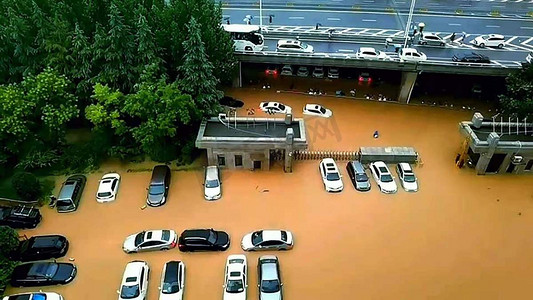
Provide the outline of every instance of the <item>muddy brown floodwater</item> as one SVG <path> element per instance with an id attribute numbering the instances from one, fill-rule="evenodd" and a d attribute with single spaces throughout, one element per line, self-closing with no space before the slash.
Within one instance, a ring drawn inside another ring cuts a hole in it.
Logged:
<path id="1" fill-rule="evenodd" d="M 333 110 L 333 119 L 306 118 L 311 150 L 355 150 L 361 146 L 414 146 L 420 154 L 424 164 L 415 168 L 422 189 L 416 193 L 407 193 L 401 190 L 395 195 L 383 195 L 375 187 L 368 193 L 356 192 L 344 176 L 345 191 L 337 195 L 324 192 L 318 170 L 318 161 L 297 161 L 292 174 L 285 174 L 277 164 L 268 172 L 243 170 L 223 172 L 223 198 L 215 202 L 206 202 L 202 196 L 202 174 L 201 170 L 173 172 L 169 201 L 164 207 L 143 209 L 149 172 L 126 172 L 132 165 L 107 164 L 98 173 L 90 174 L 79 210 L 75 213 L 59 215 L 49 208 L 43 208 L 44 221 L 37 229 L 24 232 L 28 234 L 61 233 L 71 240 L 71 248 L 64 260 L 73 257 L 79 269 L 78 277 L 69 285 L 41 289 L 63 293 L 66 300 L 115 299 L 125 265 L 130 260 L 146 260 L 152 268 L 148 300 L 158 300 L 158 287 L 163 264 L 169 260 L 183 260 L 187 266 L 185 300 L 222 299 L 223 267 L 228 254 L 242 253 L 239 241 L 246 232 L 263 228 L 282 228 L 291 230 L 295 237 L 295 248 L 290 251 L 275 253 L 280 259 L 286 300 L 317 299 L 531 299 L 533 282 L 533 177 L 512 175 L 476 176 L 472 169 L 455 169 L 453 160 L 461 144 L 457 123 L 470 119 L 472 112 L 456 111 L 432 107 L 405 106 L 396 104 L 299 95 L 279 94 L 273 91 L 235 90 L 229 92 L 246 102 L 245 107 L 256 107 L 261 100 L 280 100 L 293 107 L 294 114 L 299 118 L 304 103 L 319 103 Z M 146 229 L 169 228 L 179 231 L 194 228 L 211 227 L 227 231 L 233 240 L 230 249 L 223 253 L 181 253 L 177 250 L 127 255 L 122 252 L 121 245 L 127 235 Z M 99 204 L 94 199 L 99 177 L 106 171 L 119 171 L 123 177 L 118 197 L 115 203 Z M 248 299 L 257 299 L 257 258 L 264 253 L 249 253 L 249 282 Z M 377 140 L 371 136 L 376 129 L 381 134 Z M 345 175 L 345 162 L 339 162 L 341 172 Z M 10 289 L 9 293 L 37 289 Z"/>

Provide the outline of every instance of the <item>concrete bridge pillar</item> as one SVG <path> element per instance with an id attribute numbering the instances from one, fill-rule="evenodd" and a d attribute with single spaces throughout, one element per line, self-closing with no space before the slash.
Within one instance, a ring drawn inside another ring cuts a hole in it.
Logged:
<path id="1" fill-rule="evenodd" d="M 418 73 L 416 72 L 402 72 L 402 81 L 399 95 L 398 100 L 401 103 L 409 103 L 412 91 L 416 82 L 417 77 Z"/>
<path id="2" fill-rule="evenodd" d="M 489 145 L 487 152 L 481 153 L 480 157 L 476 165 L 476 171 L 478 175 L 484 175 L 494 154 L 500 138 L 498 134 L 494 132 L 491 132 L 488 137 L 487 141 Z"/>

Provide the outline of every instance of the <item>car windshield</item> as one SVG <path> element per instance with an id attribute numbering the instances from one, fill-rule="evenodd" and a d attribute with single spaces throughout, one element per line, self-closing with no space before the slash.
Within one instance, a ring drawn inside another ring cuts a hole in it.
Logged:
<path id="1" fill-rule="evenodd" d="M 162 292 L 164 294 L 170 294 L 177 293 L 179 290 L 179 286 L 178 282 L 165 282 L 163 283 Z"/>
<path id="2" fill-rule="evenodd" d="M 143 242 L 144 241 L 144 237 L 145 233 L 144 231 L 139 233 L 135 236 L 135 246 L 137 246 Z"/>
<path id="3" fill-rule="evenodd" d="M 256 245 L 262 242 L 263 241 L 262 236 L 262 231 L 257 231 L 259 232 L 254 232 L 252 235 L 252 244 L 255 245 Z"/>
<path id="4" fill-rule="evenodd" d="M 407 182 L 415 182 L 416 180 L 415 176 L 410 174 L 406 174 L 404 177 L 404 181 Z"/>
<path id="5" fill-rule="evenodd" d="M 211 230 L 209 233 L 208 241 L 212 244 L 214 244 L 217 240 L 217 233 L 215 231 Z"/>
<path id="6" fill-rule="evenodd" d="M 58 200 L 56 204 L 56 206 L 61 207 L 67 207 L 72 205 L 72 201 L 68 200 Z"/>
<path id="7" fill-rule="evenodd" d="M 303 43 L 302 41 L 301 45 L 302 49 L 306 49 L 310 46 L 306 43 Z"/>
<path id="8" fill-rule="evenodd" d="M 329 181 L 336 181 L 340 179 L 339 174 L 337 173 L 329 173 L 326 175 L 326 179 Z"/>
<path id="9" fill-rule="evenodd" d="M 278 280 L 263 280 L 262 283 L 261 287 L 261 291 L 267 293 L 274 293 L 279 291 L 280 289 L 280 284 Z"/>
<path id="10" fill-rule="evenodd" d="M 356 174 L 355 178 L 357 182 L 364 182 L 368 181 L 368 178 L 366 174 Z"/>
<path id="11" fill-rule="evenodd" d="M 380 177 L 381 182 L 392 182 L 393 180 L 392 176 L 389 174 L 388 174 L 381 175 L 381 179 Z"/>
<path id="12" fill-rule="evenodd" d="M 32 296 L 31 300 L 45 300 L 47 299 L 46 294 L 40 293 L 34 293 Z M 16 300 L 23 300 L 27 298 L 25 298 L 16 298 Z"/>
<path id="13" fill-rule="evenodd" d="M 121 290 L 120 297 L 123 299 L 132 299 L 138 297 L 140 293 L 139 288 L 139 286 L 137 285 L 128 286 L 124 285 Z"/>
<path id="14" fill-rule="evenodd" d="M 279 104 L 279 109 L 283 111 L 284 109 L 285 111 L 285 106 L 283 104 Z"/>
<path id="15" fill-rule="evenodd" d="M 238 279 L 240 280 L 229 280 L 226 287 L 226 291 L 229 293 L 238 293 L 244 291 L 244 286 L 242 280 Z"/>
<path id="16" fill-rule="evenodd" d="M 97 194 L 99 195 L 97 196 L 102 197 L 107 197 L 111 196 L 111 192 L 101 192 Z"/>
<path id="17" fill-rule="evenodd" d="M 205 187 L 206 186 L 208 188 L 215 188 L 219 186 L 218 180 L 208 180 L 207 179 Z"/>
<path id="18" fill-rule="evenodd" d="M 158 195 L 163 194 L 165 190 L 164 185 L 151 185 L 149 189 L 149 194 L 152 195 Z"/>
<path id="19" fill-rule="evenodd" d="M 489 36 L 487 35 L 482 35 L 481 38 L 485 40 L 488 39 Z"/>
<path id="20" fill-rule="evenodd" d="M 162 240 L 169 241 L 170 239 L 170 230 L 162 230 Z"/>
<path id="21" fill-rule="evenodd" d="M 322 107 L 319 108 L 321 109 L 319 109 L 322 114 L 326 114 L 326 109 Z"/>

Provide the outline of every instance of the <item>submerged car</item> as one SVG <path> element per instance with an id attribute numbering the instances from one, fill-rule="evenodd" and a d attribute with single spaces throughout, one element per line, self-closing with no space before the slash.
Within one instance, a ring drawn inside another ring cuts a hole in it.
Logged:
<path id="1" fill-rule="evenodd" d="M 166 165 L 156 165 L 153 170 L 149 186 L 147 189 L 148 193 L 147 198 L 147 205 L 154 207 L 160 206 L 166 203 L 167 200 L 171 177 L 171 172 L 170 168 Z"/>
<path id="2" fill-rule="evenodd" d="M 84 175 L 72 175 L 64 182 L 59 194 L 56 204 L 57 212 L 63 213 L 72 212 L 78 209 L 81 196 L 87 180 Z"/>
<path id="3" fill-rule="evenodd" d="M 303 109 L 303 114 L 306 115 L 318 116 L 321 117 L 328 118 L 332 116 L 332 111 L 320 105 L 316 104 L 306 104 Z"/>
<path id="4" fill-rule="evenodd" d="M 117 195 L 120 181 L 120 175 L 116 173 L 110 173 L 104 175 L 100 181 L 96 197 L 97 202 L 101 203 L 113 201 L 115 200 Z"/>
<path id="5" fill-rule="evenodd" d="M 59 258 L 65 256 L 69 247 L 69 242 L 64 236 L 58 235 L 43 235 L 39 236 L 35 236 L 21 240 L 16 252 L 13 256 L 14 259 L 25 262 L 28 261 L 44 260 L 54 258 Z"/>
<path id="6" fill-rule="evenodd" d="M 147 263 L 143 261 L 132 261 L 127 264 L 124 272 L 120 289 L 116 291 L 119 295 L 118 300 L 145 300 L 147 292 L 150 269 Z"/>
<path id="7" fill-rule="evenodd" d="M 221 198 L 221 188 L 220 171 L 218 166 L 208 166 L 205 171 L 204 194 L 204 198 L 207 200 L 216 200 Z"/>
<path id="8" fill-rule="evenodd" d="M 370 169 L 373 176 L 381 191 L 388 194 L 397 192 L 397 186 L 392 175 L 387 166 L 383 161 L 377 161 L 370 164 Z"/>
<path id="9" fill-rule="evenodd" d="M 139 233 L 128 236 L 125 240 L 123 244 L 123 251 L 127 253 L 134 253 L 144 251 L 164 250 L 168 250 L 176 246 L 177 236 L 176 232 L 173 230 L 151 230 L 147 231 L 143 231 Z"/>
<path id="10" fill-rule="evenodd" d="M 270 113 L 280 113 L 284 114 L 291 113 L 292 109 L 292 108 L 279 102 L 271 101 L 267 102 L 261 102 L 259 106 L 259 107 L 263 112 Z"/>
<path id="11" fill-rule="evenodd" d="M 181 261 L 169 261 L 164 266 L 161 278 L 160 289 L 160 293 L 159 300 L 182 300 L 183 298 L 185 278 L 185 264 Z"/>
<path id="12" fill-rule="evenodd" d="M 230 245 L 230 238 L 228 234 L 223 231 L 219 231 L 212 229 L 192 229 L 183 231 L 179 238 L 178 246 L 179 250 L 183 252 L 204 251 L 224 251 L 228 249 Z"/>
<path id="13" fill-rule="evenodd" d="M 325 73 L 324 72 L 324 68 L 322 67 L 316 67 L 313 69 L 312 76 L 314 78 L 323 78 Z"/>
<path id="14" fill-rule="evenodd" d="M 39 224 L 42 219 L 42 216 L 38 208 L 35 208 L 26 206 L 22 206 L 8 207 L 0 206 L 0 226 L 4 225 L 13 228 L 17 229 L 34 228 Z"/>
<path id="15" fill-rule="evenodd" d="M 280 270 L 279 261 L 277 257 L 272 255 L 261 256 L 258 260 L 258 277 L 259 299 L 262 300 L 283 300 L 282 289 L 283 283 L 282 283 Z"/>
<path id="16" fill-rule="evenodd" d="M 70 263 L 42 262 L 35 262 L 33 263 L 27 263 L 16 266 L 12 274 L 10 284 L 15 287 L 45 286 L 50 285 L 67 284 L 71 282 L 76 276 L 77 271 L 76 266 Z"/>
<path id="17" fill-rule="evenodd" d="M 369 191 L 371 188 L 371 184 L 363 166 L 360 161 L 348 161 L 346 168 L 347 172 L 356 190 L 361 191 Z"/>
<path id="18" fill-rule="evenodd" d="M 2 298 L 2 300 L 62 300 L 64 299 L 60 294 L 52 292 L 31 292 L 29 293 L 24 293 L 9 295 Z"/>
<path id="19" fill-rule="evenodd" d="M 415 192 L 418 191 L 418 184 L 417 179 L 411 167 L 408 163 L 399 163 L 396 168 L 396 171 L 398 175 L 401 184 L 405 191 L 411 192 Z"/>
<path id="20" fill-rule="evenodd" d="M 260 230 L 258 231 L 252 232 L 245 235 L 242 240 L 241 245 L 242 249 L 246 251 L 271 250 L 289 250 L 293 248 L 293 236 L 290 231 L 280 230 Z"/>
<path id="21" fill-rule="evenodd" d="M 225 269 L 223 300 L 246 300 L 247 290 L 248 285 L 247 282 L 247 260 L 245 255 L 240 254 L 238 255 L 232 255 L 228 256 Z"/>
<path id="22" fill-rule="evenodd" d="M 335 162 L 332 158 L 325 158 L 320 162 L 319 169 L 321 175 L 325 190 L 328 192 L 340 192 L 343 190 L 343 186 L 342 177 L 338 168 Z"/>

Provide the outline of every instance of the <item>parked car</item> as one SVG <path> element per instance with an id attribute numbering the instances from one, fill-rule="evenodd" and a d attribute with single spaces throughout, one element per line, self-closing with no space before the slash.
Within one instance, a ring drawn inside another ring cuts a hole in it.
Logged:
<path id="1" fill-rule="evenodd" d="M 475 38 L 472 42 L 474 45 L 482 48 L 487 47 L 494 47 L 503 48 L 505 44 L 505 38 L 503 35 L 497 34 L 490 34 L 488 35 L 482 35 Z"/>
<path id="2" fill-rule="evenodd" d="M 325 190 L 328 192 L 339 192 L 343 190 L 343 186 L 342 177 L 338 168 L 335 162 L 332 158 L 325 158 L 320 162 L 319 169 L 323 182 Z"/>
<path id="3" fill-rule="evenodd" d="M 204 194 L 205 200 L 216 200 L 221 198 L 221 187 L 220 172 L 218 166 L 208 166 L 205 171 Z"/>
<path id="4" fill-rule="evenodd" d="M 96 197 L 97 202 L 102 203 L 107 202 L 114 201 L 118 192 L 120 180 L 120 175 L 116 173 L 110 173 L 104 175 L 100 181 Z"/>
<path id="5" fill-rule="evenodd" d="M 330 67 L 328 71 L 328 78 L 331 79 L 338 79 L 339 77 L 339 69 L 334 67 Z"/>
<path id="6" fill-rule="evenodd" d="M 332 111 L 320 105 L 316 104 L 306 104 L 303 109 L 303 114 L 308 115 L 317 116 L 321 117 L 328 118 L 332 116 Z"/>
<path id="7" fill-rule="evenodd" d="M 185 279 L 185 264 L 181 261 L 170 261 L 165 264 L 162 273 L 160 287 L 159 286 L 160 292 L 159 300 L 182 300 L 183 298 Z"/>
<path id="8" fill-rule="evenodd" d="M 4 300 L 62 300 L 64 299 L 60 294 L 52 292 L 31 292 L 29 293 L 24 293 L 9 295 L 2 298 Z"/>
<path id="9" fill-rule="evenodd" d="M 118 300 L 144 300 L 146 299 L 150 270 L 149 266 L 146 262 L 142 261 L 132 261 L 127 264 L 124 272 L 120 288 L 117 292 L 119 295 Z"/>
<path id="10" fill-rule="evenodd" d="M 378 60 L 383 60 L 390 59 L 390 58 L 387 54 L 382 51 L 377 51 L 375 48 L 371 47 L 360 47 L 358 51 L 356 52 L 355 57 L 359 59 Z"/>
<path id="11" fill-rule="evenodd" d="M 369 179 L 365 171 L 364 167 L 361 162 L 357 161 L 348 161 L 346 168 L 347 172 L 353 184 L 355 189 L 359 191 L 369 191 L 371 188 L 371 184 Z"/>
<path id="12" fill-rule="evenodd" d="M 423 45 L 430 45 L 445 46 L 445 42 L 441 37 L 434 33 L 428 32 L 424 32 L 424 33 L 420 35 L 420 37 L 418 41 L 418 44 Z"/>
<path id="13" fill-rule="evenodd" d="M 53 258 L 59 258 L 65 256 L 69 247 L 69 243 L 65 236 L 59 235 L 42 235 L 40 236 L 35 236 L 28 238 L 24 238 L 21 240 L 17 249 L 12 258 L 19 261 L 27 262 L 28 261 L 45 260 Z"/>
<path id="14" fill-rule="evenodd" d="M 527 55 L 526 60 L 526 62 L 530 64 L 532 64 L 533 62 L 533 52 L 531 52 Z"/>
<path id="15" fill-rule="evenodd" d="M 290 231 L 280 230 L 260 230 L 258 231 L 252 232 L 245 235 L 242 240 L 241 245 L 242 249 L 246 251 L 271 250 L 289 250 L 293 248 L 293 244 L 294 242 L 292 233 Z"/>
<path id="16" fill-rule="evenodd" d="M 392 175 L 387 166 L 383 161 L 377 161 L 370 164 L 370 169 L 373 176 L 381 191 L 381 192 L 390 194 L 391 193 L 397 193 L 397 186 Z"/>
<path id="17" fill-rule="evenodd" d="M 261 256 L 258 260 L 258 277 L 259 299 L 262 300 L 283 300 L 282 289 L 283 285 L 282 281 L 278 257 L 272 255 Z"/>
<path id="18" fill-rule="evenodd" d="M 294 73 L 292 67 L 289 65 L 284 65 L 282 68 L 281 75 L 286 76 L 292 76 Z"/>
<path id="19" fill-rule="evenodd" d="M 245 255 L 240 254 L 238 255 L 232 255 L 228 256 L 225 269 L 223 300 L 246 300 L 248 283 L 247 285 L 247 260 Z"/>
<path id="20" fill-rule="evenodd" d="M 0 225 L 4 225 L 13 228 L 18 229 L 35 228 L 41 222 L 42 218 L 40 211 L 36 208 L 31 207 L 27 206 L 22 206 L 8 207 L 0 206 Z"/>
<path id="21" fill-rule="evenodd" d="M 423 53 L 413 48 L 402 48 L 400 51 L 399 56 L 400 60 L 416 62 L 425 61 L 427 60 L 427 56 Z"/>
<path id="22" fill-rule="evenodd" d="M 283 39 L 278 41 L 277 46 L 277 51 L 284 52 L 289 52 L 308 53 L 313 53 L 314 51 L 313 46 L 301 41 L 292 39 Z"/>
<path id="23" fill-rule="evenodd" d="M 260 110 L 267 113 L 273 112 L 271 113 L 280 113 L 285 114 L 290 113 L 292 112 L 292 108 L 283 104 L 278 102 L 271 101 L 269 102 L 261 102 L 259 106 Z"/>
<path id="24" fill-rule="evenodd" d="M 297 75 L 297 76 L 302 77 L 308 77 L 309 75 L 309 69 L 305 66 L 301 66 L 298 68 Z"/>
<path id="25" fill-rule="evenodd" d="M 417 179 L 411 167 L 408 163 L 399 163 L 396 167 L 396 171 L 401 184 L 405 191 L 412 192 L 414 192 L 418 191 L 418 186 Z"/>
<path id="26" fill-rule="evenodd" d="M 478 63 L 490 63 L 490 60 L 488 56 L 473 52 L 469 53 L 463 54 L 457 54 L 452 57 L 452 60 L 456 62 Z"/>
<path id="27" fill-rule="evenodd" d="M 147 188 L 148 192 L 147 199 L 147 205 L 154 207 L 162 205 L 166 203 L 168 195 L 169 185 L 170 187 L 171 172 L 170 168 L 166 165 L 157 165 L 153 169 L 149 187 Z"/>
<path id="28" fill-rule="evenodd" d="M 313 70 L 312 77 L 317 78 L 323 78 L 324 76 L 324 68 L 322 67 L 315 67 Z"/>
<path id="29" fill-rule="evenodd" d="M 56 204 L 57 212 L 62 213 L 72 212 L 78 209 L 80 200 L 86 183 L 86 177 L 83 175 L 74 175 L 67 178 L 67 179 L 63 184 L 58 197 Z"/>
<path id="30" fill-rule="evenodd" d="M 49 285 L 68 284 L 76 277 L 77 270 L 75 265 L 70 263 L 64 263 L 50 262 L 38 262 L 26 263 L 16 266 L 12 274 L 11 281 L 11 286 L 16 287 L 45 286 Z"/>
<path id="31" fill-rule="evenodd" d="M 372 82 L 372 78 L 368 72 L 363 72 L 359 75 L 358 80 L 358 81 L 361 85 L 361 83 L 366 83 L 371 84 Z"/>
<path id="32" fill-rule="evenodd" d="M 164 250 L 168 250 L 176 246 L 176 242 L 178 238 L 174 230 L 151 230 L 147 231 L 143 231 L 136 234 L 131 235 L 126 238 L 123 244 L 123 251 L 127 253 L 133 253 L 145 251 Z"/>
<path id="33" fill-rule="evenodd" d="M 178 246 L 180 251 L 184 252 L 203 251 L 224 251 L 228 249 L 230 245 L 230 237 L 226 232 L 222 231 L 217 231 L 213 229 L 192 229 L 183 231 L 179 239 Z"/>
<path id="34" fill-rule="evenodd" d="M 268 66 L 266 70 L 265 69 L 265 74 L 267 75 L 271 75 L 275 76 L 278 75 L 278 68 L 275 66 Z"/>

